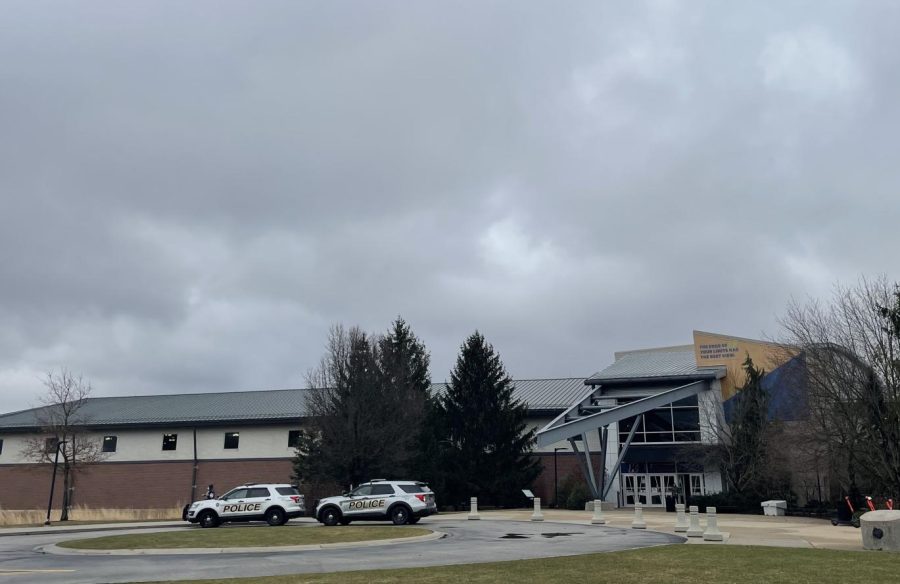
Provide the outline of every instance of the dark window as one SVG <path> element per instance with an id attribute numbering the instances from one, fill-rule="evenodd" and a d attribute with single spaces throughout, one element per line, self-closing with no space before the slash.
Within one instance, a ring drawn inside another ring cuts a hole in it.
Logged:
<path id="1" fill-rule="evenodd" d="M 673 409 L 674 428 L 676 432 L 681 431 L 699 431 L 699 411 L 695 408 L 686 408 L 682 409 Z"/>
<path id="2" fill-rule="evenodd" d="M 276 487 L 276 490 L 279 495 L 288 496 L 292 495 L 296 496 L 300 494 L 296 488 L 290 487 Z"/>
<path id="3" fill-rule="evenodd" d="M 247 498 L 263 498 L 270 497 L 270 493 L 268 488 L 262 487 L 255 487 L 248 490 Z"/>
<path id="4" fill-rule="evenodd" d="M 58 437 L 49 437 L 45 439 L 45 452 L 53 454 L 57 447 L 58 443 Z"/>
<path id="5" fill-rule="evenodd" d="M 388 484 L 376 484 L 372 486 L 371 495 L 390 495 L 394 494 L 394 490 L 392 485 Z"/>
<path id="6" fill-rule="evenodd" d="M 680 442 L 700 442 L 700 432 L 675 432 L 675 441 Z"/>
<path id="7" fill-rule="evenodd" d="M 226 432 L 224 436 L 224 449 L 237 449 L 239 444 L 239 432 Z"/>
<path id="8" fill-rule="evenodd" d="M 238 488 L 228 493 L 221 498 L 224 500 L 231 500 L 242 499 L 247 498 L 248 489 L 244 488 Z"/>
<path id="9" fill-rule="evenodd" d="M 102 452 L 111 453 L 116 452 L 117 444 L 117 436 L 104 436 L 102 446 Z"/>
<path id="10" fill-rule="evenodd" d="M 177 444 L 177 434 L 164 434 L 162 442 L 162 451 L 172 451 L 176 450 Z"/>
<path id="11" fill-rule="evenodd" d="M 644 413 L 644 430 L 647 432 L 672 432 L 672 427 L 671 410 L 667 407 L 664 409 L 656 409 Z"/>
<path id="12" fill-rule="evenodd" d="M 411 493 L 409 494 L 418 493 L 428 493 L 432 491 L 425 485 L 413 484 L 402 484 L 398 486 L 406 493 Z"/>
<path id="13" fill-rule="evenodd" d="M 2 454 L 3 443 L 3 439 L 0 439 L 0 454 Z"/>
<path id="14" fill-rule="evenodd" d="M 698 407 L 698 399 L 696 395 L 672 403 L 673 407 Z"/>
<path id="15" fill-rule="evenodd" d="M 673 434 L 670 432 L 657 433 L 648 432 L 646 435 L 646 442 L 673 442 Z"/>
<path id="16" fill-rule="evenodd" d="M 288 447 L 295 448 L 299 446 L 300 434 L 301 434 L 299 430 L 291 430 L 288 434 Z"/>

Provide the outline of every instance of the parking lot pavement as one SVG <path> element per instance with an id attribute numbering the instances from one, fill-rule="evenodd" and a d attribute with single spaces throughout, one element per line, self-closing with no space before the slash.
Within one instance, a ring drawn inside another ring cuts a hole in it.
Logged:
<path id="1" fill-rule="evenodd" d="M 507 520 L 467 521 L 463 518 L 441 515 L 424 519 L 417 525 L 445 533 L 446 537 L 438 540 L 414 542 L 400 542 L 388 547 L 361 546 L 293 552 L 262 552 L 208 556 L 186 555 L 83 556 L 43 554 L 36 550 L 42 545 L 58 543 L 73 537 L 64 533 L 47 533 L 24 537 L 0 538 L 0 575 L 16 570 L 28 577 L 15 580 L 32 583 L 83 584 L 205 578 L 226 574 L 230 577 L 255 576 L 478 563 L 615 551 L 683 542 L 683 538 L 673 535 L 627 529 L 545 521 L 541 523 Z M 260 525 L 260 529 L 286 529 L 268 527 Z M 129 533 L 135 530 L 125 529 L 120 533 Z M 96 536 L 108 535 L 99 531 Z"/>

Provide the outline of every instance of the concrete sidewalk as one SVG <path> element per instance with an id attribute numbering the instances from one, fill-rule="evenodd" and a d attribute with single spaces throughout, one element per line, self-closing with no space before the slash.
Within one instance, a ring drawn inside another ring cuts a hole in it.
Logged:
<path id="1" fill-rule="evenodd" d="M 759 515 L 717 514 L 718 527 L 726 536 L 725 545 L 747 545 L 854 550 L 859 551 L 863 549 L 860 529 L 832 526 L 829 520 L 797 517 L 770 517 Z M 648 530 L 674 534 L 675 514 L 656 509 L 644 508 L 643 515 Z M 574 523 L 590 523 L 592 512 L 548 509 L 541 509 L 546 521 Z M 632 509 L 604 509 L 604 516 L 608 525 L 613 527 L 630 528 L 633 515 Z M 484 519 L 501 519 L 530 520 L 531 510 L 499 510 L 495 511 L 479 511 Z M 700 538 L 688 538 L 688 544 L 722 545 L 722 542 L 705 542 Z M 700 514 L 701 526 L 706 527 L 705 514 Z"/>

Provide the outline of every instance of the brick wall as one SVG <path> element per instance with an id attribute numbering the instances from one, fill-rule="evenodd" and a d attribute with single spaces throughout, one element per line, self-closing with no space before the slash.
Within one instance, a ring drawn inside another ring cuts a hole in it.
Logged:
<path id="1" fill-rule="evenodd" d="M 542 499 L 542 503 L 548 505 L 555 505 L 555 487 L 556 481 L 554 475 L 554 453 L 537 453 L 532 456 L 539 459 L 543 466 L 543 470 L 534 483 L 532 490 L 534 494 Z M 572 452 L 559 452 L 556 457 L 558 476 L 558 483 L 561 489 L 563 484 L 570 475 L 580 482 L 586 485 L 578 458 Z M 592 462 L 595 473 L 600 466 L 600 455 L 592 455 Z"/>
<path id="2" fill-rule="evenodd" d="M 76 476 L 74 504 L 98 508 L 161 508 L 184 505 L 191 498 L 192 461 L 173 461 L 169 462 L 124 463 L 101 463 L 81 469 Z M 199 461 L 196 497 L 201 498 L 205 493 L 208 484 L 212 483 L 220 495 L 232 487 L 245 482 L 268 482 L 291 483 L 291 459 L 254 459 L 256 460 Z M 26 509 L 45 508 L 48 500 L 52 467 L 48 465 L 29 464 L 25 465 L 0 465 L 0 509 Z M 59 508 L 61 501 L 61 472 L 58 472 L 53 507 Z"/>

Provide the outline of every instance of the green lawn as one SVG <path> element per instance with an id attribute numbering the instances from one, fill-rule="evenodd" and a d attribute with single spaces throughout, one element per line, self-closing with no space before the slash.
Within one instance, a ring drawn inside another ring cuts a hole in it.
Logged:
<path id="1" fill-rule="evenodd" d="M 420 527 L 370 526 L 344 526 L 337 528 L 314 526 L 254 527 L 230 527 L 211 529 L 198 528 L 164 532 L 120 535 L 66 541 L 57 545 L 68 548 L 109 550 L 116 549 L 209 548 L 306 545 L 351 542 L 422 536 L 431 532 Z"/>
<path id="2" fill-rule="evenodd" d="M 178 581 L 182 584 L 372 584 L 410 582 L 430 584 L 487 583 L 586 583 L 665 584 L 679 582 L 698 584 L 844 584 L 852 583 L 881 584 L 900 582 L 900 555 L 887 553 L 708 545 L 674 545 L 631 551 L 544 559 L 442 567 L 252 578 L 191 581 Z"/>

